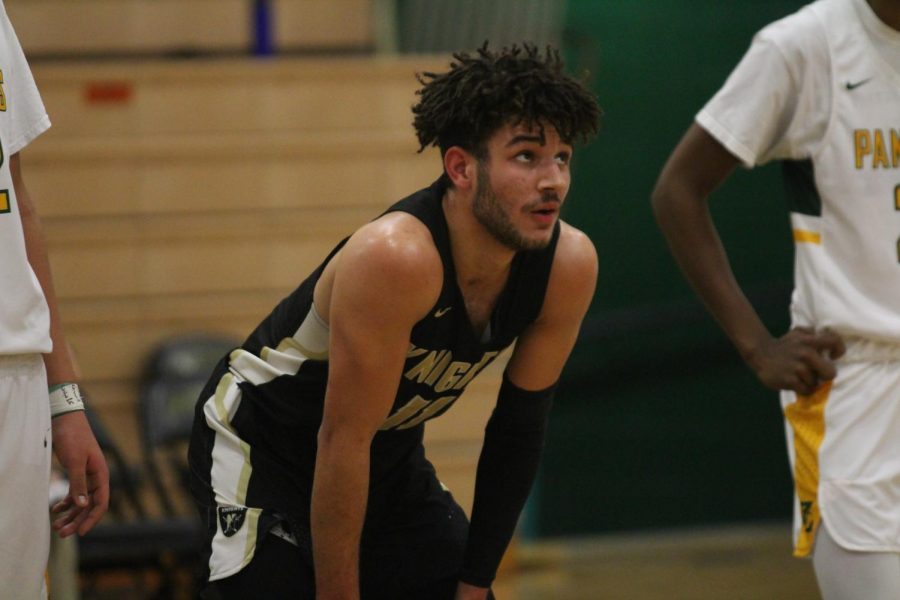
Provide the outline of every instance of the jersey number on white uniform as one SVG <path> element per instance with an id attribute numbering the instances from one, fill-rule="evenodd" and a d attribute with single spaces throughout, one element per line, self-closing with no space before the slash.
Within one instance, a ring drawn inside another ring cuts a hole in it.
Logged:
<path id="1" fill-rule="evenodd" d="M 894 188 L 894 206 L 896 211 L 900 211 L 900 183 Z M 898 263 L 900 263 L 900 237 L 898 237 L 897 244 L 897 253 Z"/>
<path id="2" fill-rule="evenodd" d="M 11 212 L 11 204 L 8 190 L 0 190 L 0 215 Z M 3 73 L 0 69 L 0 112 L 5 112 L 7 109 L 7 102 L 3 85 L 4 83 Z M 4 164 L 5 156 L 2 140 L 0 140 L 0 168 Z"/>

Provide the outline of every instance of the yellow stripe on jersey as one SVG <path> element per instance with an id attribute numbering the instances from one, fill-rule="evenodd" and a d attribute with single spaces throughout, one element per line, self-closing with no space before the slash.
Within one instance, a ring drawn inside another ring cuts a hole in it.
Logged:
<path id="1" fill-rule="evenodd" d="M 300 340 L 291 337 L 289 338 L 284 338 L 279 344 L 275 350 L 279 352 L 285 352 L 289 350 L 294 350 L 304 357 L 316 360 L 327 360 L 328 356 L 328 351 L 327 347 L 322 351 L 316 351 L 303 344 Z"/>
<path id="2" fill-rule="evenodd" d="M 821 244 L 821 233 L 806 230 L 794 229 L 793 234 L 794 241 L 800 243 L 806 243 Z"/>
<path id="3" fill-rule="evenodd" d="M 246 567 L 254 557 L 257 543 L 257 530 L 259 517 L 263 509 L 255 508 L 249 508 L 247 512 L 245 525 L 248 529 L 247 530 L 246 542 L 244 552 L 244 558 L 242 562 L 241 568 Z"/>
<path id="4" fill-rule="evenodd" d="M 0 214 L 5 213 L 11 212 L 11 205 L 8 190 L 0 190 Z"/>
<path id="5" fill-rule="evenodd" d="M 810 554 L 820 518 L 817 496 L 820 475 L 819 470 L 818 453 L 825 434 L 824 411 L 832 385 L 829 380 L 810 396 L 798 395 L 796 401 L 785 408 L 785 415 L 792 427 L 794 434 L 794 482 L 802 517 L 802 524 L 793 554 L 798 557 L 804 557 Z"/>
<path id="6" fill-rule="evenodd" d="M 217 417 L 222 427 L 232 434 L 230 441 L 238 443 L 243 459 L 238 476 L 235 492 L 235 500 L 238 505 L 245 506 L 247 491 L 252 470 L 250 459 L 251 446 L 239 438 L 230 424 L 230 416 L 233 406 L 226 406 L 226 401 L 231 400 L 228 404 L 233 404 L 233 399 L 226 399 L 233 382 L 233 376 L 229 373 L 222 377 L 216 389 L 214 399 Z"/>
<path id="7" fill-rule="evenodd" d="M 319 360 L 327 360 L 330 336 L 327 324 L 321 319 L 313 306 L 296 332 L 293 336 L 282 339 L 274 349 L 267 346 L 261 349 L 258 356 L 240 348 L 231 354 L 229 366 L 245 380 L 257 386 L 265 384 L 283 375 L 296 375 L 306 359 Z"/>

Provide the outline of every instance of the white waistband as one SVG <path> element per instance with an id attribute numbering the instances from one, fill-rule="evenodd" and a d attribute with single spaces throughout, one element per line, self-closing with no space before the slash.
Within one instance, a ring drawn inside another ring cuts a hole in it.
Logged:
<path id="1" fill-rule="evenodd" d="M 844 355 L 838 362 L 887 362 L 900 361 L 900 343 L 856 337 L 845 336 L 844 340 L 846 351 Z"/>
<path id="2" fill-rule="evenodd" d="M 17 354 L 13 355 L 0 355 L 0 376 L 7 376 L 25 373 L 33 373 L 42 368 L 43 364 L 43 360 L 41 354 Z"/>

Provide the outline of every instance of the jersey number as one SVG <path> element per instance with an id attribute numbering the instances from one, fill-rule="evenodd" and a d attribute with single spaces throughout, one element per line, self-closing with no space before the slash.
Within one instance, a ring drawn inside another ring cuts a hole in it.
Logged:
<path id="1" fill-rule="evenodd" d="M 0 214 L 11 213 L 11 204 L 8 190 L 0 190 Z M 3 85 L 4 82 L 2 69 L 0 71 L 0 112 L 6 111 L 7 107 L 5 92 Z M 5 157 L 2 140 L 0 140 L 0 167 L 2 167 L 5 161 Z"/>
<path id="2" fill-rule="evenodd" d="M 383 431 L 394 429 L 401 430 L 413 427 L 421 423 L 430 418 L 456 400 L 458 396 L 447 396 L 439 398 L 433 401 L 428 401 L 417 394 L 412 400 L 392 414 L 381 426 L 379 429 Z"/>
<path id="3" fill-rule="evenodd" d="M 0 190 L 0 214 L 11 213 L 11 202 L 8 190 Z M 0 112 L 7 111 L 7 103 L 3 84 L 4 84 L 3 72 L 0 69 Z M 0 139 L 0 167 L 2 167 L 5 161 L 5 154 L 3 150 L 3 146 L 2 139 Z"/>

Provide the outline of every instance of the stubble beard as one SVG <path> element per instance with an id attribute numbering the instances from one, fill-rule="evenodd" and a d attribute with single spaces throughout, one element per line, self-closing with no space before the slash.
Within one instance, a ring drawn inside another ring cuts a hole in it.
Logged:
<path id="1" fill-rule="evenodd" d="M 550 239 L 528 239 L 519 232 L 512 221 L 499 202 L 491 184 L 489 175 L 484 167 L 480 163 L 477 168 L 477 189 L 472 205 L 473 213 L 477 220 L 495 240 L 510 249 L 517 252 L 521 251 L 538 250 L 547 247 Z"/>

